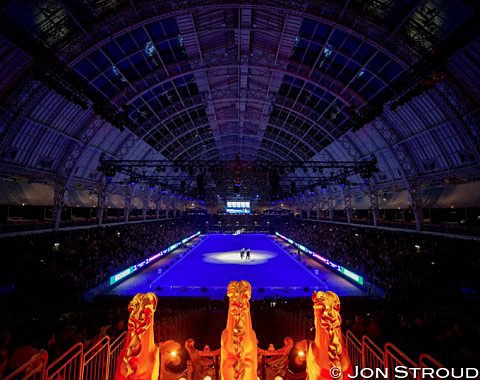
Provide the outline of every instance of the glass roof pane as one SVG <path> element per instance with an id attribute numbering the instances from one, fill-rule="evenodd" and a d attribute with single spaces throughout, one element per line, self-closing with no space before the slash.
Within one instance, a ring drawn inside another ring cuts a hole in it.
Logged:
<path id="1" fill-rule="evenodd" d="M 88 58 L 85 58 L 76 65 L 75 68 L 79 73 L 89 80 L 91 80 L 97 76 L 98 74 L 98 68 L 97 68 L 92 64 Z"/>
<path id="2" fill-rule="evenodd" d="M 100 69 L 100 71 L 103 71 L 111 67 L 111 63 L 110 62 L 102 51 L 98 50 L 96 50 L 91 53 L 88 57 L 94 65 Z"/>
<path id="3" fill-rule="evenodd" d="M 309 38 L 311 38 L 317 24 L 317 22 L 313 20 L 306 18 L 305 18 L 302 23 L 299 33 L 300 37 Z"/>
<path id="4" fill-rule="evenodd" d="M 118 44 L 125 53 L 129 55 L 136 51 L 138 47 L 130 35 L 129 33 L 119 36 L 117 39 Z"/>

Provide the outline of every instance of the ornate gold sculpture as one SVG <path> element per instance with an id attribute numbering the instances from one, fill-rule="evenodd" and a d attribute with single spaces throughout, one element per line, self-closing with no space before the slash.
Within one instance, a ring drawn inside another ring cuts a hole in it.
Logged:
<path id="1" fill-rule="evenodd" d="M 192 363 L 192 380 L 203 380 L 207 375 L 212 379 L 216 378 L 216 369 L 217 363 L 216 359 L 219 355 L 219 350 L 211 351 L 208 345 L 205 346 L 203 351 L 196 349 L 194 340 L 190 338 L 186 340 L 185 347 L 189 355 L 190 359 Z"/>
<path id="2" fill-rule="evenodd" d="M 150 292 L 145 294 L 137 293 L 128 306 L 130 314 L 128 325 L 128 331 L 124 348 L 120 354 L 114 380 L 157 380 L 159 373 L 159 350 L 154 341 L 153 320 L 154 315 L 157 305 L 157 296 Z"/>
<path id="3" fill-rule="evenodd" d="M 312 294 L 316 332 L 315 339 L 308 348 L 306 359 L 307 369 L 307 376 L 308 380 L 332 379 L 332 377 L 339 379 L 347 379 L 347 374 L 352 374 L 352 366 L 346 350 L 343 344 L 343 339 L 341 329 L 340 302 L 338 295 L 330 291 L 325 292 L 319 291 Z M 339 370 L 333 369 L 336 366 Z"/>
<path id="4" fill-rule="evenodd" d="M 288 356 L 294 344 L 293 339 L 287 336 L 284 340 L 284 347 L 277 349 L 276 350 L 271 343 L 269 347 L 266 351 L 258 347 L 258 352 L 262 357 L 263 364 L 264 368 L 262 380 L 272 380 L 279 376 L 284 378 L 287 372 L 288 366 Z"/>
<path id="5" fill-rule="evenodd" d="M 220 372 L 223 380 L 257 380 L 257 341 L 255 332 L 253 331 L 250 312 L 251 285 L 246 281 L 231 281 L 228 286 L 227 295 L 229 298 L 229 306 L 227 324 L 221 336 L 221 363 Z"/>

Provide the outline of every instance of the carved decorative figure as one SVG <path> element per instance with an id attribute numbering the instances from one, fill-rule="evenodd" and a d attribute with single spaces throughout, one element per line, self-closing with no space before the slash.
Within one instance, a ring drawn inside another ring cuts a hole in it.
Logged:
<path id="1" fill-rule="evenodd" d="M 229 298 L 229 308 L 226 328 L 223 330 L 221 338 L 221 363 L 220 372 L 223 380 L 257 380 L 257 341 L 255 332 L 253 331 L 250 311 L 251 285 L 246 281 L 233 281 L 228 284 L 227 295 Z"/>
<path id="2" fill-rule="evenodd" d="M 159 373 L 159 350 L 154 341 L 153 320 L 154 315 L 157 305 L 157 296 L 150 292 L 145 294 L 137 293 L 128 306 L 130 314 L 128 322 L 128 332 L 126 337 L 125 346 L 120 354 L 115 374 L 115 380 L 157 380 Z"/>
<path id="3" fill-rule="evenodd" d="M 348 379 L 347 375 L 352 373 L 352 366 L 346 350 L 343 343 L 341 328 L 340 303 L 338 295 L 330 291 L 324 292 L 314 292 L 312 296 L 316 331 L 315 338 L 308 348 L 306 357 L 307 373 L 307 379 L 311 380 L 336 379 Z"/>

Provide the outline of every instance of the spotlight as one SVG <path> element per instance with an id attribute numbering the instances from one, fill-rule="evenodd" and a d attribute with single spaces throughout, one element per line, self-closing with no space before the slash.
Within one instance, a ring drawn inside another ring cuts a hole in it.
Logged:
<path id="1" fill-rule="evenodd" d="M 171 358 L 175 358 L 177 356 L 177 352 L 175 351 L 171 351 L 170 354 Z"/>
<path id="2" fill-rule="evenodd" d="M 305 356 L 305 352 L 303 350 L 299 350 L 297 353 L 297 356 L 300 358 L 304 358 Z"/>

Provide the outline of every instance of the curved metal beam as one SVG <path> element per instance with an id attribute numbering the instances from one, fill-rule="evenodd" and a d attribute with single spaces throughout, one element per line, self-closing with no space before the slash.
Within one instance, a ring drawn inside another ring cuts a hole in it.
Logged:
<path id="1" fill-rule="evenodd" d="M 267 151 L 263 148 L 258 149 L 261 150 L 268 152 L 278 158 L 279 161 L 285 161 L 285 157 L 283 157 L 272 151 Z M 209 149 L 203 152 L 202 151 L 202 155 L 207 153 L 215 150 L 215 148 L 213 149 Z M 226 147 L 237 147 L 237 145 L 233 144 L 227 144 Z M 198 159 L 201 155 L 196 155 L 198 156 L 193 156 L 193 160 L 194 160 Z M 299 158 L 299 161 L 302 161 L 300 157 L 296 156 Z"/>
<path id="2" fill-rule="evenodd" d="M 285 12 L 289 12 L 299 17 L 308 17 L 314 20 L 347 33 L 367 42 L 375 48 L 394 60 L 405 68 L 409 66 L 410 58 L 397 55 L 400 50 L 399 46 L 404 49 L 406 53 L 415 54 L 410 47 L 403 40 L 391 38 L 392 44 L 395 48 L 387 49 L 383 45 L 385 35 L 389 35 L 387 31 L 358 14 L 351 11 L 342 13 L 340 8 L 325 2 L 320 7 L 317 1 L 307 8 L 311 11 L 317 11 L 317 14 L 307 13 L 303 10 L 299 10 L 297 5 L 285 2 L 272 5 L 265 0 L 265 4 L 260 4 L 260 0 L 256 0 L 255 4 L 244 5 L 250 8 L 276 12 L 280 9 Z M 163 13 L 149 11 L 148 4 L 143 8 L 138 8 L 138 13 L 144 15 L 153 15 L 126 26 L 123 21 L 118 31 L 113 31 L 113 22 L 108 21 L 104 23 L 109 26 L 105 28 L 110 31 L 109 35 L 87 47 L 77 37 L 76 42 L 80 46 L 79 50 L 73 50 L 68 58 L 68 46 L 61 51 L 60 55 L 67 56 L 67 60 L 74 57 L 67 65 L 71 67 L 81 60 L 106 43 L 132 30 L 160 20 L 186 13 L 202 11 L 225 9 L 232 9 L 232 4 L 219 3 L 209 4 L 203 3 L 192 7 L 183 2 L 171 2 L 175 9 Z M 131 10 L 112 16 L 113 21 L 120 20 L 128 20 L 131 15 Z M 346 23 L 350 28 L 345 26 L 340 23 L 339 15 L 355 21 Z M 91 26 L 89 30 L 97 31 L 103 28 L 97 24 Z M 83 35 L 86 41 L 90 42 L 87 35 Z M 373 40 L 372 36 L 378 37 L 378 41 Z M 238 8 L 242 8 L 242 4 L 238 4 Z M 97 33 L 91 33 L 87 31 L 90 36 Z M 307 7 L 306 1 L 303 7 Z"/>
<path id="3" fill-rule="evenodd" d="M 324 132 L 325 136 L 327 136 L 332 140 L 337 139 L 331 133 L 322 126 L 312 119 L 310 119 L 310 116 L 302 113 L 295 109 L 290 108 L 286 106 L 279 104 L 275 104 L 276 107 L 284 109 L 290 111 L 312 123 L 312 126 L 316 126 Z M 159 124 L 156 125 L 144 133 L 140 138 L 143 139 L 156 130 L 158 125 L 163 124 L 169 120 L 181 114 L 190 110 L 198 107 L 201 103 L 197 104 L 194 104 L 188 107 L 179 110 L 174 113 L 167 118 L 161 120 Z M 229 99 L 224 99 L 212 100 L 214 103 L 233 102 L 239 98 L 231 98 Z M 258 100 L 249 100 L 248 103 L 253 104 L 258 104 L 263 106 L 263 102 Z M 331 127 L 336 129 L 338 127 L 326 119 L 322 118 Z M 175 140 L 183 136 L 188 131 L 183 134 L 179 136 L 177 135 L 175 136 Z M 218 122 L 223 121 L 227 119 L 219 119 Z M 275 127 L 279 129 L 285 130 L 278 126 Z M 311 110 L 311 112 L 317 112 L 312 110 Z M 303 108 L 307 108 L 305 105 Z"/>
<path id="4" fill-rule="evenodd" d="M 319 83 L 307 76 L 299 74 L 296 72 L 291 72 L 284 69 L 266 65 L 259 65 L 245 64 L 246 68 L 266 71 L 276 73 L 282 75 L 287 75 L 303 81 L 321 89 L 326 92 L 330 93 L 337 99 L 347 106 L 351 106 L 353 104 L 344 96 L 340 93 L 345 91 L 345 87 L 337 85 L 339 92 L 329 87 L 334 83 L 339 83 L 344 84 L 322 73 L 322 76 L 326 78 L 324 83 Z M 166 83 L 190 75 L 206 73 L 210 71 L 219 70 L 238 69 L 239 65 L 230 65 L 201 66 L 171 76 L 161 81 L 155 83 L 155 87 L 150 87 L 134 94 L 126 104 L 130 104 L 149 91 Z M 143 84 L 151 78 L 156 76 L 160 70 L 157 70 L 145 76 L 130 85 L 135 89 L 139 84 Z M 128 97 L 132 90 L 127 87 L 111 98 L 111 102 L 116 103 L 121 97 Z M 366 100 L 351 89 L 347 89 L 351 96 L 358 100 L 361 105 L 367 104 Z"/>
<path id="5" fill-rule="evenodd" d="M 178 137 L 173 141 L 164 146 L 160 153 L 162 152 L 177 141 L 180 137 L 184 136 L 192 131 L 193 130 L 189 130 L 189 131 Z M 262 138 L 266 140 L 276 144 L 282 147 L 288 151 L 289 149 L 282 144 L 277 142 L 278 141 L 270 139 L 265 137 L 264 137 Z M 206 140 L 202 140 L 202 141 L 190 146 L 182 151 L 183 152 L 179 154 L 175 157 L 177 157 L 186 152 L 192 147 L 202 143 Z M 235 119 L 223 119 L 223 121 L 230 122 L 236 122 L 239 120 Z M 308 144 L 304 144 L 306 146 L 314 152 L 317 153 L 315 149 Z M 198 125 L 196 129 L 204 127 L 210 125 L 208 124 L 201 124 L 203 125 Z M 237 136 L 236 134 L 235 134 L 231 134 L 227 135 L 223 135 L 220 137 Z M 294 135 L 291 133 L 285 130 L 285 132 L 294 137 L 296 138 L 299 136 Z M 295 152 L 294 154 L 302 160 Z M 268 123 L 268 125 L 275 127 L 275 126 Z"/>

